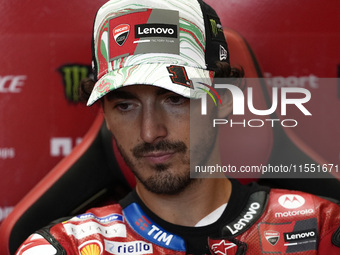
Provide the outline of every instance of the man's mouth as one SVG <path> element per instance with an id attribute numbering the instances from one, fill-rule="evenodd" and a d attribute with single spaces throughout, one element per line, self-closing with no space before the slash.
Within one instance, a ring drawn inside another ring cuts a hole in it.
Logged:
<path id="1" fill-rule="evenodd" d="M 166 163 L 172 158 L 175 153 L 176 152 L 170 151 L 164 151 L 162 152 L 150 152 L 143 155 L 143 159 L 144 158 L 148 161 L 153 164 L 162 164 Z"/>
<path id="2" fill-rule="evenodd" d="M 171 142 L 164 140 L 162 140 L 156 144 L 152 144 L 144 143 L 139 145 L 134 148 L 132 152 L 134 157 L 138 159 L 144 159 L 148 162 L 153 165 L 162 164 L 168 164 L 171 159 L 178 153 L 184 154 L 187 150 L 187 148 L 184 142 Z"/>

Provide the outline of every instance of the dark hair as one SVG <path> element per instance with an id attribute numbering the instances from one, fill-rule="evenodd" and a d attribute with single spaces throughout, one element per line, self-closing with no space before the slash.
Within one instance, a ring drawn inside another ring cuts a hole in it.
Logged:
<path id="1" fill-rule="evenodd" d="M 244 76 L 244 72 L 243 68 L 238 66 L 234 67 L 230 66 L 227 62 L 217 62 L 216 65 L 215 74 L 215 78 L 228 78 L 232 79 L 230 81 L 234 84 L 241 87 L 242 79 Z M 80 102 L 85 103 L 87 102 L 94 87 L 95 83 L 94 79 L 89 78 L 85 78 L 80 82 L 79 91 L 79 98 Z"/>

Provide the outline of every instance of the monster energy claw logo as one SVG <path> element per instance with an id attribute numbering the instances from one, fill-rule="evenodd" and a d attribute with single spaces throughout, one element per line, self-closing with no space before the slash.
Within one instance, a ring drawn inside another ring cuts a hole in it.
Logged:
<path id="1" fill-rule="evenodd" d="M 218 33 L 216 21 L 214 19 L 210 19 L 211 26 L 212 28 L 212 32 L 215 37 L 216 37 Z"/>
<path id="2" fill-rule="evenodd" d="M 68 101 L 75 103 L 77 103 L 79 100 L 78 92 L 79 88 L 80 81 L 85 78 L 90 76 L 91 74 L 91 66 L 89 65 L 73 64 L 67 64 L 69 65 L 64 65 L 58 68 L 59 73 L 62 75 L 65 88 L 65 94 Z"/>

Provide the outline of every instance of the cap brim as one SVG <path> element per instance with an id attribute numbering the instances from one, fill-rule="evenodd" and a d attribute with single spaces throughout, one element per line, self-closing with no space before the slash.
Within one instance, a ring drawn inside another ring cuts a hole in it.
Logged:
<path id="1" fill-rule="evenodd" d="M 125 86 L 134 85 L 151 85 L 163 88 L 174 92 L 188 98 L 200 98 L 200 94 L 207 90 L 207 86 L 206 85 L 211 86 L 214 72 L 209 70 L 186 66 L 178 66 L 161 63 L 145 64 L 131 66 L 118 69 L 105 74 L 102 78 L 97 81 L 95 85 L 86 106 L 90 106 L 93 104 L 99 99 L 103 97 L 108 93 L 114 90 Z"/>

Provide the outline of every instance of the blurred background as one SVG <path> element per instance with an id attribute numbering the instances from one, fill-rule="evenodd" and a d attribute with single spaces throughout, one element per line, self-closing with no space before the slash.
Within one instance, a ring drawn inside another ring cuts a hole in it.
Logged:
<path id="1" fill-rule="evenodd" d="M 0 64 L 0 223 L 27 192 L 79 143 L 98 113 L 99 109 L 85 107 L 79 103 L 76 92 L 78 88 L 79 80 L 90 75 L 91 69 L 91 36 L 93 20 L 97 9 L 106 1 L 102 0 L 64 1 L 40 0 L 31 1 L 5 0 L 0 4 Z M 340 74 L 340 2 L 336 0 L 328 0 L 326 5 L 323 0 L 304 0 L 296 1 L 288 0 L 264 1 L 244 0 L 206 0 L 219 14 L 223 26 L 233 29 L 242 35 L 252 49 L 258 61 L 268 85 L 304 87 L 312 93 L 312 99 L 307 105 L 313 116 L 301 122 L 292 131 L 300 139 L 317 153 L 320 157 L 333 164 L 340 164 L 340 83 L 324 84 L 321 78 L 338 78 Z M 291 117 L 297 117 L 298 113 L 291 112 Z"/>

